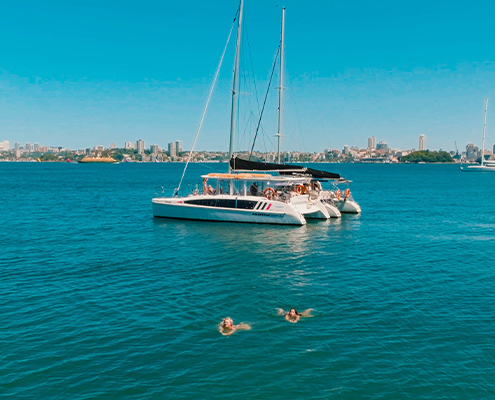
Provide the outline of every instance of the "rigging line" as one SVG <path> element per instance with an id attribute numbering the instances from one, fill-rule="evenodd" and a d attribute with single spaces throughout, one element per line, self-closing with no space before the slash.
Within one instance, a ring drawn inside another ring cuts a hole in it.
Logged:
<path id="1" fill-rule="evenodd" d="M 280 51 L 281 49 L 280 44 L 279 46 L 276 53 L 268 85 L 260 115 L 254 138 L 249 157 L 249 161 L 251 158 L 254 148 L 259 129 L 261 122 L 267 99 L 267 98 L 272 80 L 275 69 Z"/>
<path id="2" fill-rule="evenodd" d="M 300 146 L 299 145 L 300 151 L 306 152 L 305 140 L 305 136 L 302 134 L 303 130 L 302 128 L 300 116 L 298 110 L 301 108 L 297 106 L 297 98 L 296 94 L 294 90 L 294 86 L 289 81 L 289 93 L 293 95 L 288 97 L 288 102 L 293 103 L 292 108 L 293 112 L 289 112 L 289 116 L 295 119 L 294 123 L 290 125 L 293 127 L 296 126 L 297 129 L 292 132 L 294 140 L 299 140 Z M 286 71 L 286 80 L 290 81 L 291 77 L 290 73 Z M 319 107 L 314 102 L 316 109 Z M 313 92 L 310 93 L 313 95 Z"/>
<path id="3" fill-rule="evenodd" d="M 254 64 L 252 58 L 252 53 L 251 51 L 249 38 L 247 28 L 248 27 L 244 28 L 245 37 L 246 37 L 248 51 L 250 63 L 251 65 L 251 72 L 253 77 L 253 81 L 256 99 L 258 108 L 258 113 L 260 107 L 259 100 L 257 94 L 257 88 L 254 70 Z"/>
<path id="4" fill-rule="evenodd" d="M 214 77 L 209 93 L 206 104 L 204 108 L 196 134 L 192 144 L 190 152 L 183 171 L 182 176 L 177 189 L 175 190 L 174 197 L 178 195 L 183 180 L 189 163 L 192 157 L 193 152 L 206 114 L 212 95 L 223 61 L 235 24 L 237 17 L 239 13 L 239 8 L 234 19 L 224 48 L 216 71 Z"/>

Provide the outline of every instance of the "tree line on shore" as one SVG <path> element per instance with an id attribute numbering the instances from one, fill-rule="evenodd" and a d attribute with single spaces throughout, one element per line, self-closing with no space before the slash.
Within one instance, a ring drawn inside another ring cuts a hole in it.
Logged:
<path id="1" fill-rule="evenodd" d="M 424 151 L 416 151 L 409 154 L 400 158 L 399 161 L 401 162 L 416 163 L 420 162 L 433 163 L 445 163 L 454 162 L 454 160 L 448 152 L 444 151 L 432 151 L 426 150 Z"/>

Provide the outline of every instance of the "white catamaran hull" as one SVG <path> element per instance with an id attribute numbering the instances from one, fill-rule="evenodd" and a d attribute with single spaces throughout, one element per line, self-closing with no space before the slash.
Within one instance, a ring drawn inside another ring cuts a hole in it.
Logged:
<path id="1" fill-rule="evenodd" d="M 253 197 L 239 197 L 224 195 L 211 196 L 195 196 L 172 198 L 156 198 L 152 199 L 153 216 L 157 217 L 179 219 L 230 222 L 236 222 L 285 225 L 305 225 L 306 221 L 302 214 L 292 204 Z M 236 208 L 236 203 L 241 203 L 242 201 L 256 204 L 252 209 L 240 208 Z M 202 205 L 197 203 L 206 203 L 213 204 L 217 202 L 229 203 L 227 207 L 218 206 Z M 190 204 L 193 202 L 197 204 Z"/>
<path id="2" fill-rule="evenodd" d="M 330 216 L 330 218 L 339 218 L 341 217 L 341 213 L 337 207 L 327 202 L 322 201 L 322 202 L 325 206 Z"/>
<path id="3" fill-rule="evenodd" d="M 292 197 L 290 201 L 304 217 L 306 219 L 326 219 L 331 218 L 324 204 L 320 200 L 316 199 L 311 199 L 309 195 L 301 195 L 299 196 Z"/>
<path id="4" fill-rule="evenodd" d="M 361 209 L 357 202 L 354 201 L 349 199 L 342 199 L 340 200 L 336 200 L 335 203 L 336 207 L 338 208 L 341 213 L 361 213 Z"/>

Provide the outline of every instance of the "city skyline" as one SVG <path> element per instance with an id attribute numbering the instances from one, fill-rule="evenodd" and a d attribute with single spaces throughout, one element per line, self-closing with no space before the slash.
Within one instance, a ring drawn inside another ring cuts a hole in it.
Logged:
<path id="1" fill-rule="evenodd" d="M 99 143 L 123 143 L 134 136 L 161 147 L 179 138 L 186 149 L 191 146 L 211 82 L 237 6 L 234 1 L 220 1 L 212 4 L 150 1 L 144 6 L 129 2 L 88 2 L 78 5 L 48 1 L 41 4 L 3 3 L 0 7 L 0 34 L 11 39 L 0 44 L 3 58 L 0 67 L 0 141 L 61 145 L 68 148 L 87 148 Z M 412 10 L 395 2 L 386 1 L 370 4 L 363 1 L 347 3 L 317 1 L 311 7 L 291 0 L 286 2 L 286 77 L 283 150 L 313 152 L 328 148 L 343 149 L 344 145 L 366 148 L 366 140 L 373 136 L 395 148 L 417 148 L 419 134 L 426 133 L 430 150 L 463 148 L 470 143 L 481 144 L 484 99 L 491 96 L 495 88 L 494 40 L 488 26 L 493 4 L 452 5 L 446 2 L 417 2 Z M 280 8 L 278 2 L 252 0 L 245 3 L 245 46 L 240 59 L 245 69 L 256 77 L 256 90 L 251 86 L 242 88 L 238 149 L 249 148 L 256 120 L 250 113 L 247 103 L 257 112 L 257 104 L 263 97 L 279 38 Z M 221 151 L 228 147 L 232 55 L 227 55 L 213 99 L 196 150 Z M 276 84 L 272 84 L 258 150 L 273 150 L 276 127 Z M 488 109 L 487 140 L 490 144 L 490 113 Z"/>
<path id="2" fill-rule="evenodd" d="M 27 143 L 23 146 L 16 141 L 11 149 L 9 141 L 0 141 L 0 153 L 15 151 L 16 156 L 20 158 L 21 152 L 27 153 L 43 153 L 62 152 L 66 151 L 79 153 L 83 152 L 86 154 L 95 153 L 99 153 L 111 150 L 123 149 L 131 152 L 135 152 L 139 155 L 145 155 L 145 150 L 155 156 L 161 153 L 166 153 L 172 158 L 184 157 L 185 153 L 190 153 L 190 150 L 182 148 L 182 144 L 180 140 L 175 140 L 169 143 L 165 146 L 161 147 L 156 144 L 146 144 L 144 140 L 139 139 L 134 142 L 126 141 L 123 147 L 119 147 L 114 142 L 107 147 L 100 145 L 95 145 L 81 149 L 72 149 L 61 146 L 46 146 L 37 142 L 33 143 Z M 327 153 L 353 154 L 354 157 L 365 157 L 384 152 L 390 155 L 400 154 L 406 155 L 412 152 L 433 151 L 433 152 L 446 151 L 452 155 L 465 156 L 469 159 L 478 156 L 482 153 L 482 149 L 472 143 L 468 143 L 465 148 L 465 152 L 462 148 L 460 152 L 456 145 L 456 150 L 448 149 L 429 150 L 426 146 L 426 135 L 422 133 L 419 137 L 419 148 L 398 149 L 391 146 L 386 142 L 382 141 L 377 142 L 374 136 L 367 138 L 367 147 L 352 146 L 344 145 L 343 149 L 328 148 L 313 152 L 283 151 L 284 154 L 311 154 L 315 155 Z M 224 150 L 206 150 L 196 149 L 194 153 L 228 153 Z M 495 154 L 495 143 L 491 151 L 489 145 L 485 145 L 484 154 Z M 277 153 L 273 151 L 262 152 L 254 151 L 258 154 L 272 155 Z M 249 152 L 246 148 L 235 152 L 238 154 Z"/>

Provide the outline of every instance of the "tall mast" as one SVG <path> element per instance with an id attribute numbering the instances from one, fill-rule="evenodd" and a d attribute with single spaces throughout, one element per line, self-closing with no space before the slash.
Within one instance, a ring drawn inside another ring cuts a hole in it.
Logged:
<path id="1" fill-rule="evenodd" d="M 240 0 L 238 25 L 235 56 L 234 65 L 232 97 L 231 119 L 230 132 L 229 157 L 229 173 L 231 172 L 230 161 L 232 158 L 234 152 L 235 132 L 236 115 L 237 107 L 238 72 L 239 68 L 240 49 L 241 37 L 242 26 L 243 4 L 243 0 Z"/>
<path id="2" fill-rule="evenodd" d="M 483 128 L 482 150 L 481 161 L 481 166 L 485 165 L 484 164 L 484 160 L 485 142 L 486 124 L 487 116 L 487 112 L 488 98 L 487 96 L 485 103 L 484 123 Z"/>
<path id="3" fill-rule="evenodd" d="M 281 32 L 280 53 L 280 62 L 279 85 L 279 92 L 278 125 L 278 132 L 276 135 L 278 140 L 277 151 L 277 162 L 279 163 L 281 162 L 280 157 L 280 148 L 282 132 L 282 117 L 283 83 L 283 75 L 284 53 L 284 37 L 285 15 L 285 7 L 282 8 Z"/>

